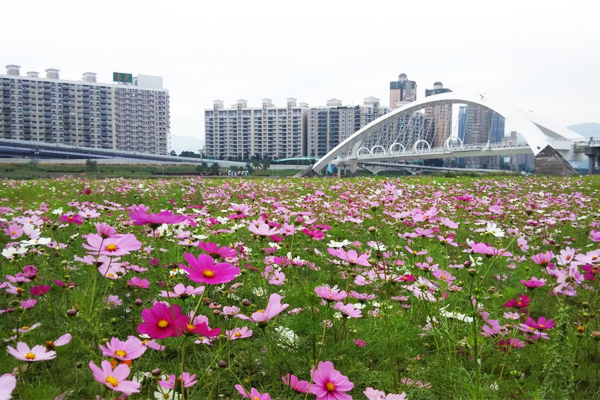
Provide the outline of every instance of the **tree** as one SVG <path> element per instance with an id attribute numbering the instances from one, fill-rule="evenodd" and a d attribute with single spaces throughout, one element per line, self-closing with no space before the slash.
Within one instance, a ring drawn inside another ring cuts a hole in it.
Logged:
<path id="1" fill-rule="evenodd" d="M 176 150 L 171 150 L 170 155 L 174 157 L 178 156 L 176 155 L 178 154 L 174 151 Z"/>
<path id="2" fill-rule="evenodd" d="M 219 165 L 218 163 L 214 163 L 209 167 L 209 171 L 214 174 L 217 175 L 218 175 L 219 171 Z"/>
<path id="3" fill-rule="evenodd" d="M 254 168 L 253 168 L 252 164 L 248 163 L 246 166 L 246 170 L 247 170 L 249 175 L 250 175 L 254 172 Z"/>
<path id="4" fill-rule="evenodd" d="M 262 163 L 262 169 L 264 170 L 268 170 L 271 164 L 270 160 L 266 159 L 264 159 Z"/>

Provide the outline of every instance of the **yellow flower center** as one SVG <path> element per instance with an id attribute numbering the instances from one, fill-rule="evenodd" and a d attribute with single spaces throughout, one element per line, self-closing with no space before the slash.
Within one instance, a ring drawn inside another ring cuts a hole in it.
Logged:
<path id="1" fill-rule="evenodd" d="M 73 218 L 75 217 L 71 216 L 70 215 L 69 220 L 73 220 Z"/>
<path id="2" fill-rule="evenodd" d="M 48 349 L 52 349 L 56 346 L 55 345 L 54 341 L 47 341 L 46 344 L 46 348 Z"/>
<path id="3" fill-rule="evenodd" d="M 25 290 L 24 289 L 20 288 L 17 288 L 17 293 L 21 293 Z"/>
<path id="4" fill-rule="evenodd" d="M 28 352 L 25 356 L 26 359 L 29 360 L 34 360 L 36 357 L 36 355 L 30 352 Z"/>
<path id="5" fill-rule="evenodd" d="M 332 382 L 328 382 L 325 386 L 326 390 L 330 392 L 333 392 L 335 390 L 335 386 Z"/>
<path id="6" fill-rule="evenodd" d="M 21 330 L 26 331 L 30 329 L 28 326 L 23 326 L 21 329 Z"/>
<path id="7" fill-rule="evenodd" d="M 202 273 L 205 278 L 213 278 L 215 275 L 214 271 L 210 270 L 206 269 L 208 270 L 204 270 L 203 273 Z"/>
<path id="8" fill-rule="evenodd" d="M 117 250 L 117 246 L 115 244 L 111 243 L 112 244 L 108 244 L 105 248 L 106 251 L 113 252 Z"/>
<path id="9" fill-rule="evenodd" d="M 119 381 L 117 379 L 112 376 L 108 376 L 106 379 L 106 382 L 114 387 L 117 387 L 119 383 Z"/>
<path id="10" fill-rule="evenodd" d="M 112 278 L 112 277 L 116 276 L 112 273 L 109 273 L 108 276 Z"/>
<path id="11" fill-rule="evenodd" d="M 539 324 L 540 328 L 544 329 L 545 327 L 545 325 Z"/>
<path id="12" fill-rule="evenodd" d="M 11 235 L 14 235 L 12 236 L 16 235 L 16 231 L 11 231 Z"/>
<path id="13" fill-rule="evenodd" d="M 260 309 L 261 310 L 257 310 L 258 313 L 264 313 L 264 310 Z"/>
<path id="14" fill-rule="evenodd" d="M 144 339 L 142 342 L 143 345 L 146 345 L 149 340 L 150 339 Z"/>
<path id="15" fill-rule="evenodd" d="M 125 357 L 127 356 L 127 352 L 124 350 L 118 350 L 113 353 L 117 356 L 121 357 Z"/>
<path id="16" fill-rule="evenodd" d="M 239 337 L 238 338 L 242 336 L 243 335 L 239 332 L 236 332 L 235 335 L 235 337 Z"/>
<path id="17" fill-rule="evenodd" d="M 192 324 L 187 324 L 187 329 L 191 331 L 195 330 L 196 326 Z"/>
<path id="18" fill-rule="evenodd" d="M 168 320 L 162 319 L 160 320 L 159 320 L 157 325 L 158 325 L 159 328 L 163 329 L 169 326 Z"/>

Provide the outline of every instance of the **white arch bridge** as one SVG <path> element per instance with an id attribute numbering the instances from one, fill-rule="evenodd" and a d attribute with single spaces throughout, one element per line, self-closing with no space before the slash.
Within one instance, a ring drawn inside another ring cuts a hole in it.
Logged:
<path id="1" fill-rule="evenodd" d="M 451 92 L 431 96 L 409 103 L 378 118 L 350 136 L 313 165 L 312 172 L 318 172 L 329 164 L 334 164 L 340 169 L 348 169 L 354 174 L 359 166 L 379 162 L 399 162 L 430 159 L 465 157 L 500 156 L 523 154 L 532 154 L 536 156 L 536 170 L 538 168 L 538 159 L 544 157 L 544 161 L 539 164 L 551 165 L 554 170 L 562 168 L 569 169 L 570 165 L 566 161 L 585 161 L 590 147 L 599 146 L 598 142 L 589 142 L 582 136 L 566 128 L 558 127 L 540 119 L 533 114 L 483 95 L 462 95 Z M 452 129 L 452 108 L 456 105 L 468 105 L 479 114 L 473 115 L 479 125 L 475 137 L 459 138 L 456 134 L 456 129 Z M 524 138 L 526 142 L 503 142 L 503 128 L 501 138 L 493 138 L 494 113 L 500 115 Z"/>

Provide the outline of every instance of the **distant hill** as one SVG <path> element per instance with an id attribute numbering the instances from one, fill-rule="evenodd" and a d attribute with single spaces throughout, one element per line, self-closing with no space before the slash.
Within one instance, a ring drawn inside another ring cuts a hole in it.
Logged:
<path id="1" fill-rule="evenodd" d="M 179 155 L 183 151 L 192 151 L 198 153 L 204 146 L 204 142 L 198 139 L 191 137 L 186 137 L 171 135 L 171 150 L 173 150 Z"/>
<path id="2" fill-rule="evenodd" d="M 585 137 L 600 137 L 600 123 L 583 123 L 569 126 L 568 129 L 580 134 Z"/>

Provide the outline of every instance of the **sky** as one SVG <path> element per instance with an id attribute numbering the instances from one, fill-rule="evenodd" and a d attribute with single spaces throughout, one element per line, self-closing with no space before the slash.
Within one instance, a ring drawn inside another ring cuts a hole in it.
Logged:
<path id="1" fill-rule="evenodd" d="M 262 98 L 271 98 L 275 105 L 284 105 L 288 96 L 315 107 L 334 97 L 348 104 L 361 104 L 365 97 L 376 96 L 384 106 L 389 104 L 389 82 L 397 79 L 400 72 L 417 82 L 419 99 L 438 80 L 456 93 L 482 93 L 524 109 L 560 126 L 600 121 L 600 8 L 599 1 L 510 0 L 498 1 L 364 1 L 344 0 L 267 1 L 107 0 L 23 0 L 4 3 L 2 7 L 4 37 L 0 44 L 0 62 L 21 65 L 21 74 L 58 67 L 62 79 L 80 80 L 83 72 L 97 72 L 99 82 L 111 82 L 113 72 L 163 76 L 164 88 L 169 89 L 171 105 L 171 134 L 204 140 L 204 109 L 212 107 L 213 100 L 220 99 L 228 106 L 240 99 L 247 100 L 249 106 L 260 106 Z"/>

